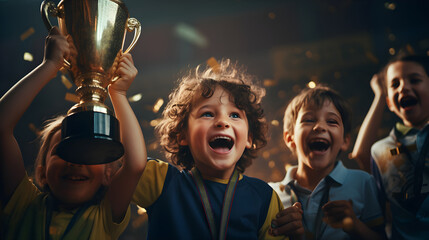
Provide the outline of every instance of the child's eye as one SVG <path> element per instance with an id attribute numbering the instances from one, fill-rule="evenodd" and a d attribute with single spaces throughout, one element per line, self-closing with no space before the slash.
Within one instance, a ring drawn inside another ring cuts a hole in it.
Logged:
<path id="1" fill-rule="evenodd" d="M 410 83 L 413 84 L 419 83 L 421 80 L 417 78 L 412 78 L 411 80 L 410 78 Z"/>
<path id="2" fill-rule="evenodd" d="M 330 119 L 326 121 L 328 122 L 326 123 L 331 124 L 336 124 L 334 125 L 338 124 L 338 121 L 334 119 Z"/>
<path id="3" fill-rule="evenodd" d="M 201 117 L 213 117 L 213 114 L 210 112 L 203 112 L 205 113 L 201 114 Z"/>
<path id="4" fill-rule="evenodd" d="M 240 114 L 236 113 L 231 113 L 230 116 L 232 118 L 240 118 Z"/>
<path id="5" fill-rule="evenodd" d="M 314 120 L 310 118 L 306 118 L 301 120 L 303 121 L 301 122 L 308 123 L 314 122 Z"/>
<path id="6" fill-rule="evenodd" d="M 399 81 L 392 81 L 391 86 L 391 88 L 395 89 L 399 87 Z"/>

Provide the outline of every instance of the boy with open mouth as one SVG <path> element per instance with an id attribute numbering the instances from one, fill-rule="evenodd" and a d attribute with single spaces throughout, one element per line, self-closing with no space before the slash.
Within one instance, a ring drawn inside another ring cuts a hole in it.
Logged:
<path id="1" fill-rule="evenodd" d="M 278 193 L 284 205 L 285 209 L 278 214 L 272 225 L 274 235 L 284 234 L 294 239 L 379 239 L 384 237 L 384 226 L 381 208 L 378 203 L 374 179 L 367 173 L 363 171 L 346 169 L 342 163 L 337 159 L 340 152 L 347 150 L 350 139 L 350 114 L 346 103 L 334 90 L 321 86 L 311 89 L 306 89 L 293 99 L 286 108 L 284 120 L 284 141 L 288 147 L 298 159 L 298 165 L 289 169 L 284 180 L 280 182 L 270 184 Z"/>

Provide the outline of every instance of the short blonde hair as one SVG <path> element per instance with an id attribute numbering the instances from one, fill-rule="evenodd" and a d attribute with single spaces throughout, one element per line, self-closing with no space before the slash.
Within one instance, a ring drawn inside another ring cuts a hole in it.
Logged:
<path id="1" fill-rule="evenodd" d="M 176 164 L 188 170 L 194 166 L 194 161 L 188 146 L 180 146 L 179 142 L 183 139 L 187 126 L 189 115 L 192 109 L 192 102 L 195 97 L 199 97 L 210 98 L 218 85 L 229 92 L 233 101 L 238 108 L 245 111 L 249 125 L 249 136 L 251 136 L 253 145 L 251 149 L 246 149 L 237 164 L 239 170 L 244 172 L 245 168 L 251 165 L 252 159 L 256 158 L 257 151 L 267 144 L 267 126 L 261 105 L 261 101 L 265 93 L 265 89 L 257 84 L 254 77 L 246 73 L 245 69 L 239 67 L 228 59 L 221 60 L 216 68 L 207 67 L 201 71 L 201 64 L 180 79 L 178 85 L 169 96 L 169 101 L 164 110 L 162 119 L 155 129 L 160 139 L 161 146 L 166 150 L 166 157 Z"/>
<path id="2" fill-rule="evenodd" d="M 46 159 L 53 136 L 59 131 L 61 131 L 61 124 L 66 115 L 60 115 L 48 120 L 44 124 L 44 128 L 40 131 L 39 136 L 41 146 L 36 159 L 34 169 L 35 167 L 35 181 L 38 186 L 42 188 L 46 188 L 41 183 L 42 174 L 41 170 L 46 167 Z"/>

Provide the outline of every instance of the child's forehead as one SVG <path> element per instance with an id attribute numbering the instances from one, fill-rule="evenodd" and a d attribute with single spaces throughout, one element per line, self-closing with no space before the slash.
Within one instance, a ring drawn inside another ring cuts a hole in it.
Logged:
<path id="1" fill-rule="evenodd" d="M 386 70 L 387 81 L 388 80 L 392 80 L 390 79 L 403 75 L 411 75 L 415 74 L 420 75 L 425 77 L 429 77 L 428 76 L 424 67 L 421 63 L 412 61 L 397 61 L 392 63 L 391 63 Z"/>
<path id="2" fill-rule="evenodd" d="M 197 94 L 194 94 L 193 98 L 192 99 L 192 103 L 193 105 L 197 105 L 201 103 L 202 102 L 206 102 L 210 100 L 214 100 L 218 99 L 220 103 L 223 101 L 229 101 L 235 104 L 234 101 L 234 97 L 231 92 L 221 86 L 217 85 L 205 90 L 201 87 Z"/>
<path id="3" fill-rule="evenodd" d="M 333 106 L 338 112 L 338 110 L 334 104 L 333 103 L 331 99 L 325 98 L 321 98 L 323 99 L 305 101 L 301 106 L 298 112 L 307 111 L 317 111 L 326 108 L 330 108 Z"/>

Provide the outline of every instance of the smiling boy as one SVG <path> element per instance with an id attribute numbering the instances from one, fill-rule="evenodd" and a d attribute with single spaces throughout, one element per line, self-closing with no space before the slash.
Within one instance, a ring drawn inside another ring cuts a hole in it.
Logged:
<path id="1" fill-rule="evenodd" d="M 266 144 L 266 124 L 260 102 L 266 91 L 252 81 L 254 79 L 228 60 L 222 60 L 216 70 L 209 67 L 202 71 L 198 67 L 180 80 L 178 87 L 170 95 L 170 100 L 163 112 L 163 117 L 156 129 L 161 139 L 161 144 L 166 151 L 167 158 L 184 170 L 182 171 L 171 165 L 160 161 L 150 160 L 147 164 L 134 196 L 134 202 L 147 209 L 149 220 L 148 239 L 247 239 L 283 239 L 283 236 L 275 237 L 268 234 L 271 222 L 283 207 L 276 193 L 263 181 L 243 175 L 245 168 L 249 166 L 260 148 Z"/>
<path id="2" fill-rule="evenodd" d="M 399 55 L 388 63 L 382 71 L 382 84 L 389 110 L 397 115 L 403 121 L 397 123 L 387 137 L 376 142 L 371 149 L 372 162 L 369 157 L 363 158 L 363 162 L 370 162 L 382 196 L 383 204 L 388 200 L 392 217 L 392 239 L 420 239 L 427 238 L 429 231 L 429 139 L 429 57 L 422 55 Z M 380 111 L 368 113 L 368 124 L 364 125 L 359 132 L 363 134 L 362 141 L 369 140 L 367 132 L 379 127 L 382 116 L 382 107 Z M 375 104 L 385 104 L 380 101 Z"/>
<path id="3" fill-rule="evenodd" d="M 289 169 L 284 180 L 279 183 L 269 183 L 278 193 L 286 209 L 280 212 L 273 222 L 273 235 L 284 234 L 288 236 L 307 239 L 349 239 L 355 237 L 359 239 L 377 239 L 383 237 L 383 225 L 382 214 L 376 196 L 376 188 L 373 178 L 363 171 L 346 169 L 337 158 L 340 152 L 347 150 L 349 144 L 350 116 L 347 104 L 336 92 L 329 88 L 318 86 L 319 87 L 304 90 L 290 102 L 286 110 L 284 120 L 284 141 L 288 147 L 298 159 L 298 165 Z"/>

